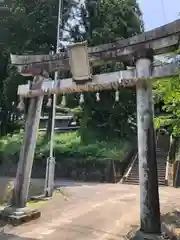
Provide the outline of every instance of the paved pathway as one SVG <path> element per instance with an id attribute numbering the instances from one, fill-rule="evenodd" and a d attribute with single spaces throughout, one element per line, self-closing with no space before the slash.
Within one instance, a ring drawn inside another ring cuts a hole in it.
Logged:
<path id="1" fill-rule="evenodd" d="M 123 236 L 127 234 L 128 231 L 134 227 L 136 227 L 139 222 L 139 190 L 138 186 L 115 184 L 93 184 L 89 186 L 88 185 L 72 186 L 66 188 L 70 194 L 68 202 L 64 200 L 61 194 L 56 194 L 52 200 L 41 205 L 42 215 L 40 219 L 34 221 L 12 229 L 5 229 L 5 234 L 0 237 L 3 240 L 7 239 L 14 240 L 34 240 L 38 239 L 49 240 L 118 240 L 123 239 Z M 175 202 L 180 202 L 180 191 L 176 189 L 165 187 L 160 188 L 161 203 L 162 209 L 167 205 L 171 204 L 175 204 Z"/>

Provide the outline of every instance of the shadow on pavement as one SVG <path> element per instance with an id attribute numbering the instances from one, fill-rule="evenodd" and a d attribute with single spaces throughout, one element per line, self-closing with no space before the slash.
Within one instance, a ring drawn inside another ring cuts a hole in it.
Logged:
<path id="1" fill-rule="evenodd" d="M 72 187 L 87 186 L 94 186 L 99 184 L 103 184 L 104 183 L 96 182 L 89 182 L 77 181 L 73 181 L 64 179 L 62 180 L 56 180 L 55 183 L 55 188 L 66 187 Z"/>
<path id="2" fill-rule="evenodd" d="M 161 218 L 163 229 L 165 232 L 169 237 L 170 238 L 174 240 L 179 239 L 180 237 L 180 211 L 178 210 L 174 210 L 172 211 L 162 215 Z"/>
<path id="3" fill-rule="evenodd" d="M 0 240 L 38 240 L 34 238 L 32 239 L 33 238 L 22 237 L 16 236 L 18 235 L 4 233 L 0 233 Z"/>

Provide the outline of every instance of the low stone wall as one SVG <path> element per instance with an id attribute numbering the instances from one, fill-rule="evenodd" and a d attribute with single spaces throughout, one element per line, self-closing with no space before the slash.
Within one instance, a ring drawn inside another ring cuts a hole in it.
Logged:
<path id="1" fill-rule="evenodd" d="M 55 172 L 55 179 L 62 178 L 66 178 L 74 180 L 101 182 L 116 182 L 120 180 L 123 174 L 124 170 L 124 164 L 119 161 L 108 160 L 96 161 L 89 161 L 89 164 L 87 161 L 83 161 L 72 159 L 66 159 L 66 160 L 59 162 L 56 163 Z M 44 159 L 40 159 L 42 160 L 37 160 L 33 166 L 32 173 L 32 178 L 45 178 L 46 166 L 46 160 Z M 17 164 L 8 163 L 4 163 L 0 165 L 0 176 L 2 177 L 6 177 L 13 178 L 16 176 Z"/>
<path id="2" fill-rule="evenodd" d="M 12 194 L 14 186 L 14 178 L 8 177 L 0 177 L 0 205 L 3 205 L 5 203 L 10 203 L 11 197 L 12 199 Z M 29 191 L 28 198 L 30 199 L 31 197 L 43 194 L 44 190 L 44 179 L 31 179 Z"/>

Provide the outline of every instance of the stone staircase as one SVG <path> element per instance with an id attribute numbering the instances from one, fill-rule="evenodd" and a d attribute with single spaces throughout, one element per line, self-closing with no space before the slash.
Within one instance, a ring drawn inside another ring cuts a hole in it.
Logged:
<path id="1" fill-rule="evenodd" d="M 166 147 L 162 146 L 162 144 L 157 144 L 157 152 L 156 150 L 157 159 L 158 175 L 158 179 L 159 185 L 166 185 L 165 177 L 166 173 L 166 162 L 168 154 L 168 149 L 167 145 L 169 144 L 166 144 Z M 132 161 L 124 177 L 122 178 L 121 183 L 126 184 L 135 184 L 135 185 L 139 184 L 139 169 L 138 154 L 136 154 L 136 155 Z"/>
<path id="2" fill-rule="evenodd" d="M 160 149 L 157 149 L 157 159 L 158 175 L 158 179 L 159 185 L 165 185 L 165 181 L 166 167 L 166 160 L 168 152 L 165 152 Z M 122 183 L 131 184 L 139 184 L 139 168 L 138 157 L 136 156 L 130 170 L 128 175 L 125 177 L 123 179 Z"/>

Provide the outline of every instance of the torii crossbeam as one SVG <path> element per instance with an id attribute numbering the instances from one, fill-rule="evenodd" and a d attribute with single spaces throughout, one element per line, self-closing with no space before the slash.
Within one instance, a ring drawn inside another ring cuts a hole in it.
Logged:
<path id="1" fill-rule="evenodd" d="M 86 82 L 76 81 L 72 78 L 68 79 L 59 80 L 57 85 L 42 74 L 45 72 L 51 72 L 59 70 L 72 70 L 72 64 L 78 64 L 78 60 L 74 62 L 70 58 L 69 51 L 53 55 L 11 55 L 11 61 L 13 65 L 17 66 L 22 75 L 38 76 L 42 78 L 31 85 L 18 86 L 18 94 L 24 97 L 32 98 L 28 115 L 29 123 L 25 130 L 25 137 L 24 144 L 21 151 L 18 170 L 16 178 L 16 182 L 14 202 L 18 207 L 24 207 L 26 203 L 29 185 L 29 178 L 33 164 L 34 146 L 33 142 L 37 133 L 37 127 L 34 127 L 34 123 L 38 124 L 39 118 L 39 107 L 42 103 L 42 96 L 48 94 L 58 94 L 75 92 L 98 91 L 108 89 L 117 89 L 120 87 L 136 86 L 137 96 L 137 114 L 138 136 L 139 169 L 140 185 L 140 203 L 141 231 L 148 233 L 159 234 L 161 231 L 157 169 L 155 137 L 153 119 L 153 106 L 151 81 L 155 78 L 169 77 L 178 74 L 179 67 L 176 63 L 153 67 L 153 56 L 156 55 L 173 51 L 179 47 L 180 33 L 180 20 L 171 23 L 153 30 L 130 38 L 117 41 L 117 42 L 88 48 L 88 53 L 89 59 L 84 59 L 90 62 L 91 67 L 100 65 L 109 60 L 117 61 L 121 61 L 133 66 L 133 69 L 118 72 L 95 75 Z M 39 105 L 34 103 L 39 100 Z M 30 142 L 26 140 L 30 138 Z"/>
<path id="2" fill-rule="evenodd" d="M 166 53 L 172 51 L 177 48 L 179 43 L 180 27 L 180 19 L 169 24 L 127 39 L 120 40 L 113 43 L 105 44 L 93 47 L 88 48 L 89 57 L 92 64 L 96 66 L 104 63 L 104 61 L 111 60 L 118 61 L 116 60 L 126 61 L 133 64 L 133 60 L 132 56 L 137 49 L 148 48 L 153 49 L 155 55 Z M 66 69 L 70 69 L 69 58 L 67 52 L 63 52 L 53 55 L 11 55 L 11 61 L 13 65 L 19 66 L 21 73 L 24 74 L 36 75 L 41 73 L 42 69 L 48 72 L 52 72 L 57 70 Z"/>
<path id="3" fill-rule="evenodd" d="M 42 84 L 41 88 L 37 87 L 34 83 L 34 91 L 29 84 L 21 85 L 18 87 L 18 95 L 27 98 L 52 94 L 60 94 L 80 92 L 95 92 L 105 90 L 116 90 L 122 87 L 131 87 L 136 86 L 136 81 L 137 83 L 138 78 L 136 74 L 136 67 L 135 69 L 114 72 L 96 75 L 93 76 L 92 81 L 86 84 L 81 84 L 79 85 L 72 80 L 72 78 L 62 79 L 55 82 L 50 79 L 45 79 Z M 163 77 L 170 77 L 176 75 L 179 69 L 179 63 L 170 63 L 172 64 L 167 64 L 160 66 L 155 66 L 151 76 L 148 78 L 152 80 L 160 79 Z"/>

